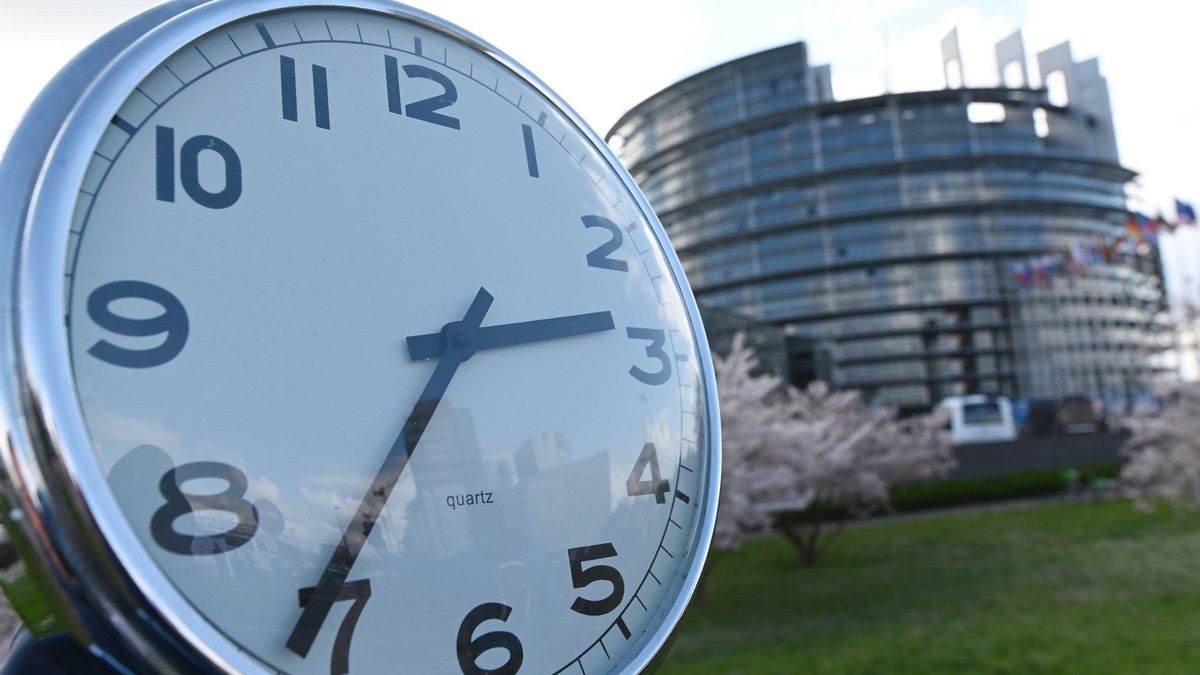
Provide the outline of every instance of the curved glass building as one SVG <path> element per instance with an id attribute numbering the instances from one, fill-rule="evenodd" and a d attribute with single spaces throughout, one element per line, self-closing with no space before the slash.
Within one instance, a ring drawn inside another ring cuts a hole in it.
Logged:
<path id="1" fill-rule="evenodd" d="M 1001 72 L 1023 80 L 1009 87 L 949 89 L 834 101 L 828 66 L 809 67 L 803 42 L 740 58 L 694 75 L 650 97 L 623 116 L 607 137 L 661 217 L 700 302 L 781 326 L 787 337 L 791 380 L 797 384 L 819 377 L 839 388 L 861 388 L 874 401 L 916 409 L 930 406 L 945 396 L 979 392 L 1031 398 L 1126 396 L 1143 390 L 1166 369 L 1162 277 L 1158 256 L 1148 246 L 1122 245 L 1106 259 L 1078 265 L 1048 283 L 1016 284 L 1013 266 L 1050 252 L 1079 250 L 1113 242 L 1125 232 L 1126 184 L 1136 175 L 1118 163 L 1105 83 L 1094 60 L 1075 64 L 1065 43 L 1038 56 L 1043 75 L 1066 84 L 1060 93 L 1028 88 L 1023 57 L 1001 64 Z M 996 51 L 1003 62 L 1005 42 Z"/>

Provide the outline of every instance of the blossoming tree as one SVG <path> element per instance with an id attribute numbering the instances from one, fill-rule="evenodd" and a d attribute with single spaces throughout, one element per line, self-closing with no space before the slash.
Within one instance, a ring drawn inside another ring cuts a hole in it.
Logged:
<path id="1" fill-rule="evenodd" d="M 857 391 L 833 392 L 823 383 L 815 382 L 802 391 L 783 386 L 778 376 L 753 374 L 758 359 L 739 334 L 728 356 L 715 358 L 722 417 L 723 443 L 723 486 L 714 545 L 721 551 L 736 550 L 744 537 L 774 528 L 795 545 L 803 562 L 813 564 L 843 528 L 846 518 L 889 508 L 888 491 L 892 485 L 931 478 L 947 472 L 954 462 L 942 412 L 900 419 L 895 408 L 866 406 Z"/>
<path id="2" fill-rule="evenodd" d="M 1123 492 L 1145 507 L 1153 501 L 1164 500 L 1181 507 L 1192 508 L 1200 505 L 1200 383 L 1180 383 L 1165 388 L 1161 393 L 1161 406 L 1140 405 L 1123 422 L 1133 433 L 1121 451 L 1130 458 L 1120 473 L 1119 484 Z"/>

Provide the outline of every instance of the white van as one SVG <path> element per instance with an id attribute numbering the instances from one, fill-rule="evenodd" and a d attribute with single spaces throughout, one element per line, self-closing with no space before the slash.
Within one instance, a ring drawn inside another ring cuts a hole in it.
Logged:
<path id="1" fill-rule="evenodd" d="M 949 410 L 952 442 L 958 444 L 1000 442 L 1016 440 L 1018 434 L 1014 419 L 1011 401 L 1005 396 L 973 395 L 947 397 L 939 403 L 937 407 Z"/>

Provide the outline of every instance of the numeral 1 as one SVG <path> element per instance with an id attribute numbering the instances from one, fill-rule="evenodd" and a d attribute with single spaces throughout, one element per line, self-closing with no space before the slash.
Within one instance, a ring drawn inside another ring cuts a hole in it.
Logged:
<path id="1" fill-rule="evenodd" d="M 523 136 L 526 154 L 527 166 L 529 176 L 536 178 L 540 176 L 532 127 L 527 124 L 522 124 Z"/>

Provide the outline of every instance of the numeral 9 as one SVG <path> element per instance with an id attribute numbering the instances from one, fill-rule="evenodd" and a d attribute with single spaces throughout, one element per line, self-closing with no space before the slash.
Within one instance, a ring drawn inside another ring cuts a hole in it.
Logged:
<path id="1" fill-rule="evenodd" d="M 93 291 L 87 300 L 87 311 L 90 318 L 101 327 L 115 334 L 132 337 L 147 337 L 165 334 L 164 343 L 151 349 L 135 350 L 117 346 L 105 340 L 98 341 L 88 350 L 89 354 L 110 364 L 130 368 L 149 368 L 167 363 L 181 352 L 188 338 L 189 322 L 187 313 L 181 302 L 170 292 L 158 286 L 141 281 L 123 280 L 106 284 Z M 156 303 L 164 309 L 162 314 L 149 318 L 139 319 L 120 316 L 112 311 L 110 304 L 121 299 L 138 299 Z"/>

